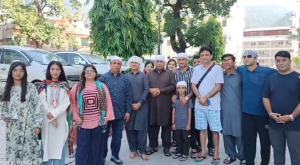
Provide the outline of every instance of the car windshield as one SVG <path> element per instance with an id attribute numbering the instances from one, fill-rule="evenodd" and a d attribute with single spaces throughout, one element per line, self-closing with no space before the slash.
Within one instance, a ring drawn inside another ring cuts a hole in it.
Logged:
<path id="1" fill-rule="evenodd" d="M 40 50 L 24 50 L 23 52 L 29 56 L 33 61 L 40 63 L 44 65 L 48 65 L 51 61 L 58 61 L 62 63 L 62 65 L 71 65 L 69 64 L 60 57 L 52 53 L 46 51 Z"/>
<path id="2" fill-rule="evenodd" d="M 93 55 L 86 53 L 82 53 L 80 54 L 90 62 L 93 64 L 107 64 L 106 60 L 98 55 Z"/>

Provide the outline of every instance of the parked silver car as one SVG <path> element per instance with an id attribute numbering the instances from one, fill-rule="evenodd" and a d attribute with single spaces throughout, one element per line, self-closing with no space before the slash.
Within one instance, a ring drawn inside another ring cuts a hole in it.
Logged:
<path id="1" fill-rule="evenodd" d="M 60 57 L 50 52 L 45 50 L 28 47 L 14 46 L 0 46 L 0 95 L 1 95 L 5 86 L 8 73 L 10 65 L 14 61 L 21 61 L 25 63 L 27 67 L 26 68 L 28 75 L 28 82 L 35 82 L 40 81 L 45 79 L 45 74 L 48 64 L 53 60 L 61 62 L 64 68 L 65 74 L 71 88 L 74 84 L 80 81 L 81 68 L 71 65 L 65 61 Z"/>
<path id="2" fill-rule="evenodd" d="M 93 55 L 89 53 L 75 52 L 55 52 L 55 54 L 63 58 L 64 60 L 73 65 L 80 66 L 83 68 L 83 66 L 87 64 L 91 64 L 95 66 L 99 75 L 101 75 L 109 71 L 110 70 L 110 66 L 108 61 L 107 61 L 102 57 L 97 55 Z M 127 68 L 126 66 L 122 66 L 121 71 L 121 72 L 125 72 Z"/>

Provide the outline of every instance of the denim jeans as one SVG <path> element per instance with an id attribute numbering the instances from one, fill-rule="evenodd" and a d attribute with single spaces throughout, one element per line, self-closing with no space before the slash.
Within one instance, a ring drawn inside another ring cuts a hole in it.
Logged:
<path id="1" fill-rule="evenodd" d="M 119 119 L 118 119 L 108 122 L 106 132 L 107 140 L 108 142 L 109 131 L 112 126 L 112 135 L 111 148 L 112 156 L 119 158 L 119 154 L 121 146 L 122 134 L 123 130 L 123 126 L 125 122 L 123 118 Z M 108 150 L 108 143 L 104 152 L 104 158 L 106 158 Z"/>

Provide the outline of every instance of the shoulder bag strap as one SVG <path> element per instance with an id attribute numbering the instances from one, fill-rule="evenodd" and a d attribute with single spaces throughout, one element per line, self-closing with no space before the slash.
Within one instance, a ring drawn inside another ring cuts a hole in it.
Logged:
<path id="1" fill-rule="evenodd" d="M 204 79 L 214 66 L 216 64 L 213 63 L 204 74 L 200 79 L 196 87 L 199 88 L 200 85 Z"/>

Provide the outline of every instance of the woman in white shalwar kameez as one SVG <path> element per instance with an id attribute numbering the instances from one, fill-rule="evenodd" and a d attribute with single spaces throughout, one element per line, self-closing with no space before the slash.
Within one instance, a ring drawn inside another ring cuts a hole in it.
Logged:
<path id="1" fill-rule="evenodd" d="M 42 143 L 43 161 L 43 165 L 64 165 L 67 151 L 67 140 L 69 131 L 67 119 L 67 110 L 70 104 L 69 95 L 69 89 L 62 65 L 58 61 L 53 61 L 49 63 L 46 73 L 46 80 L 40 83 L 38 88 L 39 96 L 44 112 L 42 131 Z"/>

